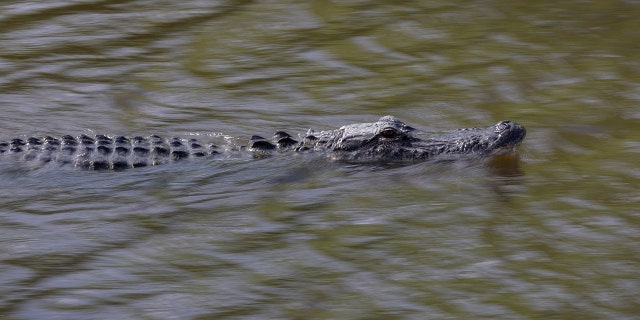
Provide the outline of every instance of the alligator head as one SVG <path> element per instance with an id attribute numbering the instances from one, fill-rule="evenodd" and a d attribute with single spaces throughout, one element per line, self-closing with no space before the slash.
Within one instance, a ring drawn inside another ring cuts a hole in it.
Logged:
<path id="1" fill-rule="evenodd" d="M 377 122 L 346 125 L 338 129 L 318 132 L 310 131 L 303 137 L 301 142 L 297 142 L 284 132 L 278 132 L 274 138 L 276 145 L 265 144 L 265 140 L 259 139 L 252 141 L 251 146 L 253 150 L 259 149 L 263 150 L 270 149 L 305 151 L 323 151 L 328 153 L 331 159 L 344 161 L 363 162 L 379 161 L 386 162 L 398 162 L 419 161 L 435 158 L 468 156 L 475 157 L 489 156 L 512 153 L 516 151 L 526 135 L 526 131 L 523 126 L 511 121 L 501 121 L 494 125 L 484 129 L 480 128 L 471 128 L 448 131 L 438 135 L 427 135 L 423 132 L 415 129 L 392 116 L 383 116 Z"/>

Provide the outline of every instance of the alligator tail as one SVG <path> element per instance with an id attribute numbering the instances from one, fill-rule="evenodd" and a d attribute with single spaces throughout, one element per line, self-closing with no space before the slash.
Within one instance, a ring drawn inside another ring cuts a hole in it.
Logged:
<path id="1" fill-rule="evenodd" d="M 213 145 L 206 145 L 195 139 L 172 138 L 166 139 L 156 135 L 146 137 L 136 136 L 132 137 L 97 135 L 93 137 L 84 134 L 78 137 L 67 135 L 57 138 L 46 136 L 42 138 L 31 137 L 25 140 L 21 139 L 14 139 L 9 142 L 0 142 L 0 154 L 11 154 L 26 160 L 35 160 L 45 163 L 53 162 L 61 164 L 69 164 L 79 167 L 97 170 L 115 170 L 139 167 L 151 166 L 188 158 L 200 158 L 218 154 L 217 147 Z"/>

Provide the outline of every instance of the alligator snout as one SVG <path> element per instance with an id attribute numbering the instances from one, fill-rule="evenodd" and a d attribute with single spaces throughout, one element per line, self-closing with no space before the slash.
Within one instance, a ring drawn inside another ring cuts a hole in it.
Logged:
<path id="1" fill-rule="evenodd" d="M 495 125 L 495 132 L 502 136 L 509 135 L 515 140 L 519 140 L 518 143 L 523 140 L 526 134 L 526 129 L 521 125 L 515 122 L 507 120 L 502 120 Z"/>

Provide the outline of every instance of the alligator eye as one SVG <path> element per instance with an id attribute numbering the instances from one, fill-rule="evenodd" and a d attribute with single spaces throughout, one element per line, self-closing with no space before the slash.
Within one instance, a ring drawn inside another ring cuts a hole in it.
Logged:
<path id="1" fill-rule="evenodd" d="M 382 137 L 387 139 L 391 139 L 396 138 L 401 135 L 401 132 L 396 129 L 391 127 L 387 127 L 387 128 L 382 129 L 379 134 Z"/>

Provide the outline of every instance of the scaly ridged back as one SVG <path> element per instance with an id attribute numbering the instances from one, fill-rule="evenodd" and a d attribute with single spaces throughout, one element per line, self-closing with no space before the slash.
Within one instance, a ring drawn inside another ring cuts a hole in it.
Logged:
<path id="1" fill-rule="evenodd" d="M 31 137 L 25 140 L 21 139 L 14 139 L 9 142 L 0 142 L 0 154 L 12 154 L 19 155 L 26 160 L 38 160 L 44 163 L 53 162 L 64 164 L 71 164 L 75 166 L 96 170 L 115 169 L 150 166 L 191 157 L 197 158 L 218 154 L 217 147 L 213 145 L 206 146 L 195 139 L 187 139 L 176 138 L 164 139 L 156 135 L 146 138 L 139 136 L 129 138 L 122 136 L 110 137 L 103 135 L 97 135 L 93 138 L 84 134 L 76 138 L 67 134 L 59 138 L 48 136 L 41 138 Z"/>

